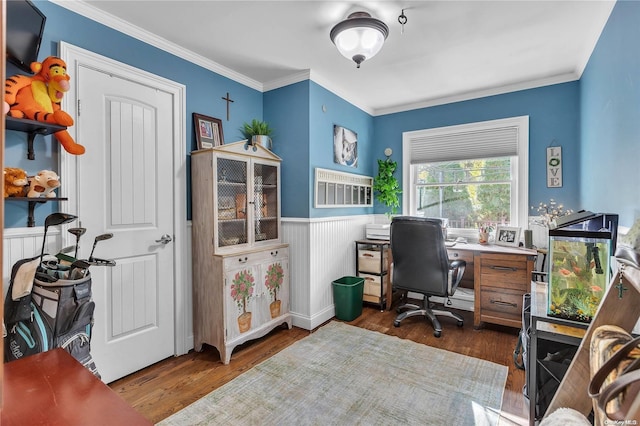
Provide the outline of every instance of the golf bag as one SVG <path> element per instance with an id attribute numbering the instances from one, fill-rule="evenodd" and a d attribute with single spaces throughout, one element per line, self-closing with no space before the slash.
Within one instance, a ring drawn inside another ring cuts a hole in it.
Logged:
<path id="1" fill-rule="evenodd" d="M 31 292 L 13 301 L 12 294 L 16 275 L 21 265 L 37 258 L 19 260 L 13 267 L 9 287 L 5 301 L 5 324 L 7 331 L 5 342 L 5 360 L 9 362 L 26 356 L 60 347 L 68 352 L 95 375 L 100 377 L 90 352 L 90 345 L 95 305 L 92 300 L 91 277 L 89 273 L 77 279 L 64 279 L 50 276 L 41 272 L 36 273 Z"/>

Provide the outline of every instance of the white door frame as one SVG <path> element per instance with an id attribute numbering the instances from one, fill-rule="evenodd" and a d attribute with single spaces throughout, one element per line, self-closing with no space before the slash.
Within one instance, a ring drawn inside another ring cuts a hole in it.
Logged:
<path id="1" fill-rule="evenodd" d="M 187 304 L 190 300 L 187 291 L 190 286 L 187 266 L 190 266 L 187 232 L 186 203 L 187 198 L 186 159 L 186 86 L 70 44 L 61 40 L 59 44 L 59 56 L 66 62 L 71 79 L 71 90 L 64 95 L 62 109 L 72 116 L 77 123 L 79 118 L 77 108 L 78 83 L 74 79 L 78 74 L 79 65 L 116 75 L 136 83 L 147 84 L 150 79 L 154 82 L 154 86 L 173 95 L 174 124 L 173 165 L 174 187 L 173 195 L 174 215 L 173 229 L 174 233 L 174 281 L 174 347 L 175 355 L 185 354 L 193 345 L 193 336 L 189 336 L 188 327 L 189 322 L 187 317 L 193 311 Z M 78 187 L 77 160 L 83 158 L 68 154 L 60 148 L 60 172 L 63 182 L 60 188 L 60 196 L 69 199 L 62 202 L 64 212 L 76 214 L 78 210 Z M 73 125 L 67 130 L 77 143 L 77 133 Z M 67 232 L 63 232 L 63 238 L 70 238 Z M 69 241 L 62 245 L 69 245 Z M 91 149 L 90 145 L 85 148 Z"/>

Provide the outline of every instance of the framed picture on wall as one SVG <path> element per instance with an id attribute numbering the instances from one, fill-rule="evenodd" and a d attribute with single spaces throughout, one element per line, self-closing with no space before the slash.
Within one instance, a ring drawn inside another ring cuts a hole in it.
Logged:
<path id="1" fill-rule="evenodd" d="M 196 113 L 193 113 L 193 120 L 195 129 L 197 145 L 197 150 L 211 148 L 225 144 L 224 143 L 223 137 L 222 120 Z"/>
<path id="2" fill-rule="evenodd" d="M 519 239 L 521 228 L 517 227 L 512 227 L 498 226 L 496 231 L 495 244 L 497 245 L 517 247 L 519 243 Z"/>
<path id="3" fill-rule="evenodd" d="M 333 134 L 334 152 L 334 163 L 352 167 L 357 167 L 357 162 L 358 158 L 357 153 L 357 134 L 351 130 L 334 124 Z"/>

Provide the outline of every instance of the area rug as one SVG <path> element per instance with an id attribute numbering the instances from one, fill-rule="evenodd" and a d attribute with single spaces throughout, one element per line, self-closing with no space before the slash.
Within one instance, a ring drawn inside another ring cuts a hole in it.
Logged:
<path id="1" fill-rule="evenodd" d="M 331 322 L 185 408 L 159 423 L 163 425 L 460 425 L 497 425 L 508 367 L 337 322 Z"/>

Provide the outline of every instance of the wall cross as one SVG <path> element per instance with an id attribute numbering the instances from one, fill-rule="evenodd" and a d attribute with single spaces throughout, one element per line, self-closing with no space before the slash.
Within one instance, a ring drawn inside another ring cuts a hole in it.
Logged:
<path id="1" fill-rule="evenodd" d="M 235 101 L 231 99 L 229 94 L 227 91 L 226 96 L 221 98 L 226 101 L 227 122 L 230 118 L 230 103 L 232 103 Z"/>

